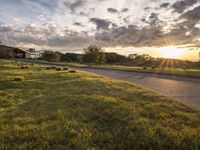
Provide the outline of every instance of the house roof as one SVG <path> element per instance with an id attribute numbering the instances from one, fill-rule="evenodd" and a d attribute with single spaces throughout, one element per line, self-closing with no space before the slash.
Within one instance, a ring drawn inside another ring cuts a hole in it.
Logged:
<path id="1" fill-rule="evenodd" d="M 17 50 L 21 51 L 25 53 L 31 53 L 27 51 L 19 48 L 7 46 L 5 45 L 0 45 L 0 51 L 1 49 L 3 50 L 7 49 L 5 50 L 13 50 L 11 51 L 16 50 Z"/>

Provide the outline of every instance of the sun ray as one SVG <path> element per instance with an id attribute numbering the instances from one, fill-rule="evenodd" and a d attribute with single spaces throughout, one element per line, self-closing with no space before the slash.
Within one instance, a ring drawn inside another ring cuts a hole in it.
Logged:
<path id="1" fill-rule="evenodd" d="M 160 47 L 159 50 L 160 54 L 165 58 L 177 58 L 182 57 L 180 56 L 184 53 L 184 49 L 178 48 L 174 46 L 168 46 L 164 47 Z"/>

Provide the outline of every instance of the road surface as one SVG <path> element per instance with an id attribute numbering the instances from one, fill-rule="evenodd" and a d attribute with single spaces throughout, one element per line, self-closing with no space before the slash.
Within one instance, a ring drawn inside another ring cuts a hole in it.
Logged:
<path id="1" fill-rule="evenodd" d="M 69 67 L 73 69 L 86 71 L 109 77 L 116 79 L 130 82 L 140 86 L 151 90 L 161 94 L 170 98 L 186 104 L 194 106 L 200 108 L 200 79 L 196 79 L 183 77 L 178 77 L 166 75 L 162 75 L 146 73 L 142 73 L 126 71 L 111 70 L 103 69 L 85 68 L 73 67 Z"/>

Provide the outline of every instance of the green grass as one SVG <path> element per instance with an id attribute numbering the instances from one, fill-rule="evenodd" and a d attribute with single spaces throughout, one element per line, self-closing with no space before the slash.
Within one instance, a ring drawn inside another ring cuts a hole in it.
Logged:
<path id="1" fill-rule="evenodd" d="M 145 70 L 144 67 L 125 66 L 113 65 L 101 65 L 97 66 L 93 65 L 95 66 L 89 66 L 93 68 L 111 69 L 115 70 L 132 71 L 148 73 L 162 74 L 171 75 L 182 76 L 187 77 L 200 78 L 200 69 L 194 69 L 172 68 L 166 68 L 168 67 L 163 68 L 159 68 L 145 67 Z"/>
<path id="2" fill-rule="evenodd" d="M 166 150 L 170 149 L 196 150 L 200 149 L 200 113 L 199 111 L 156 94 L 128 83 L 114 80 L 93 74 L 79 71 L 75 73 L 71 73 L 67 70 L 57 71 L 54 69 L 47 70 L 43 67 L 35 65 L 31 66 L 27 69 L 20 69 L 20 67 L 7 61 L 0 61 L 0 149 L 123 149 L 127 150 L 132 149 L 147 149 Z M 20 77 L 23 80 L 17 81 L 13 80 Z"/>
<path id="3" fill-rule="evenodd" d="M 196 78 L 200 78 L 200 69 L 196 68 L 173 68 L 161 67 L 155 68 L 149 67 L 145 67 L 145 70 L 144 67 L 130 66 L 111 65 L 106 64 L 104 65 L 91 65 L 75 63 L 71 63 L 57 62 L 51 62 L 35 60 L 31 60 L 31 62 L 37 62 L 43 64 L 41 63 L 48 64 L 65 65 L 77 67 L 88 67 L 92 68 L 107 69 L 116 70 L 129 71 L 138 72 L 149 73 L 158 74 L 171 75 L 187 77 Z M 20 60 L 23 61 L 30 61 L 30 60 Z"/>

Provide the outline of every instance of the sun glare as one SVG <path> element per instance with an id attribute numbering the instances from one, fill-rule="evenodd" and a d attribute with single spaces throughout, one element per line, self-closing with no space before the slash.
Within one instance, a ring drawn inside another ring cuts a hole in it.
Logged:
<path id="1" fill-rule="evenodd" d="M 162 56 L 162 57 L 169 58 L 178 58 L 183 54 L 184 50 L 185 49 L 178 48 L 174 46 L 168 46 L 166 47 L 161 47 L 160 46 L 159 51 Z"/>

